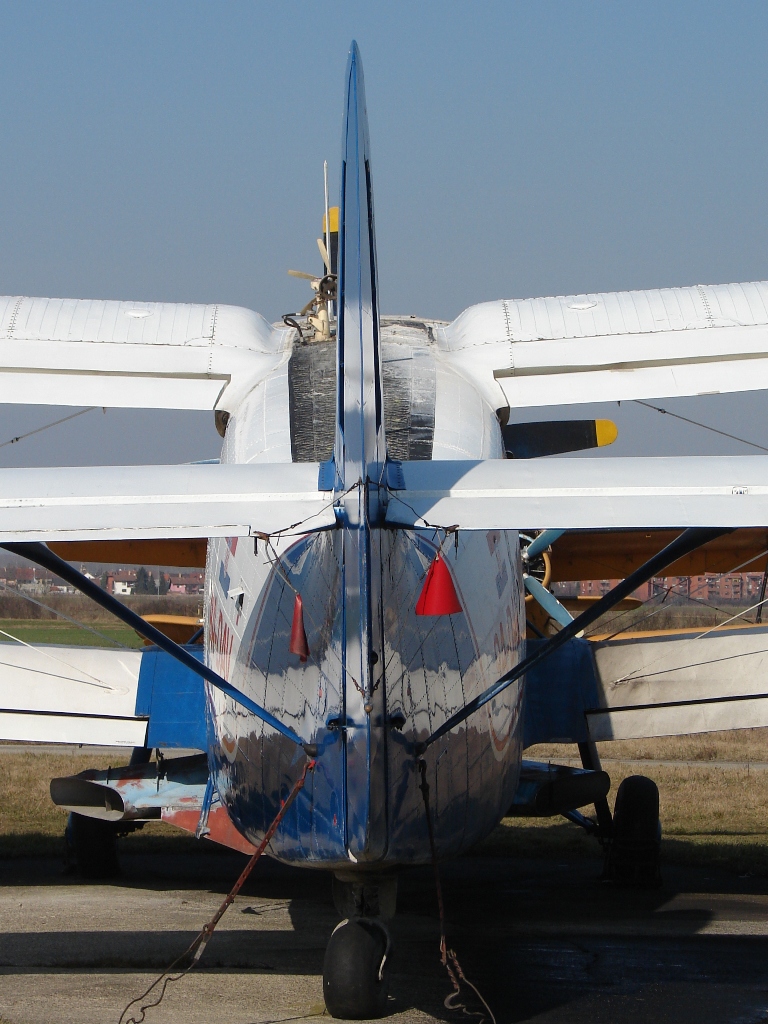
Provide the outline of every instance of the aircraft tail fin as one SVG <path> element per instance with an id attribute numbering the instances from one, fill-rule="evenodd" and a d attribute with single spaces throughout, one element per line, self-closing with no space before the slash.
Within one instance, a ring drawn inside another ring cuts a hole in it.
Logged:
<path id="1" fill-rule="evenodd" d="M 336 464 L 341 482 L 346 487 L 367 476 L 369 465 L 384 462 L 386 457 L 380 353 L 378 290 L 370 150 L 362 64 L 357 44 L 352 42 L 347 69 L 344 124 L 342 138 L 341 197 L 339 217 L 339 265 L 337 367 L 338 394 L 337 411 Z"/>

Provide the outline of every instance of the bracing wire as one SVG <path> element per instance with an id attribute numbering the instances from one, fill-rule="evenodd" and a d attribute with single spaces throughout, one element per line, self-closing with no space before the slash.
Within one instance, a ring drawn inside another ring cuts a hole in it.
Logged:
<path id="1" fill-rule="evenodd" d="M 0 443 L 0 448 L 12 445 L 22 440 L 83 415 L 100 407 L 88 407 L 30 431 L 12 438 L 4 442 Z"/>
<path id="2" fill-rule="evenodd" d="M 85 676 L 89 679 L 75 679 L 72 681 L 86 685 L 93 686 L 103 689 L 119 693 L 123 693 L 127 692 L 125 688 L 111 686 L 87 672 L 81 668 L 76 668 L 65 661 L 56 657 L 40 646 L 33 645 L 10 633 L 0 629 L 0 635 L 7 637 L 11 640 L 63 666 L 71 671 L 78 672 Z"/>
<path id="3" fill-rule="evenodd" d="M 768 448 L 757 443 L 727 432 L 721 430 L 710 425 L 702 423 L 693 419 L 641 400 L 634 400 L 636 404 L 640 405 L 664 415 L 668 415 L 674 418 L 709 431 L 719 435 L 755 448 L 768 453 Z"/>

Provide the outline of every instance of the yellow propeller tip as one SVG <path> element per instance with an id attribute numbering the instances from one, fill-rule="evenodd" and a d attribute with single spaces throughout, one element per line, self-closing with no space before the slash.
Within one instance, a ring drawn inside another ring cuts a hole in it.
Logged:
<path id="1" fill-rule="evenodd" d="M 618 429 L 616 425 L 613 421 L 606 419 L 596 419 L 595 424 L 596 438 L 598 448 L 612 444 L 618 438 Z"/>

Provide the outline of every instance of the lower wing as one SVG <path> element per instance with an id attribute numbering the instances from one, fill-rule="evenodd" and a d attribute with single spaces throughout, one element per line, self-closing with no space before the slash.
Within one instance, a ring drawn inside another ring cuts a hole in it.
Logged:
<path id="1" fill-rule="evenodd" d="M 571 640 L 526 677 L 525 746 L 540 742 L 579 742 L 656 737 L 768 726 L 768 689 L 763 682 L 768 661 L 768 628 L 758 626 L 649 635 L 626 633 L 620 638 L 605 641 Z"/>
<path id="2" fill-rule="evenodd" d="M 19 644 L 0 642 L 0 738 L 6 740 L 124 746 L 206 748 L 203 680 L 154 647 L 138 650 Z M 201 659 L 203 647 L 187 648 Z"/>

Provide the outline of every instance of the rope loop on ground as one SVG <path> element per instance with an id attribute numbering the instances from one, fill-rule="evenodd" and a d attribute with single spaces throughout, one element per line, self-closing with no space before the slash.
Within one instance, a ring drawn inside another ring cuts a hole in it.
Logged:
<path id="1" fill-rule="evenodd" d="M 417 762 L 421 778 L 419 787 L 423 797 L 435 883 L 440 923 L 440 959 L 449 977 L 454 990 L 444 998 L 444 1005 L 448 1010 L 459 1012 L 466 1016 L 479 1018 L 478 1024 L 483 1024 L 487 1020 L 492 1024 L 496 1024 L 496 1019 L 488 1004 L 478 989 L 466 976 L 454 950 L 447 947 L 444 905 L 435 840 L 429 801 L 429 785 L 426 778 L 427 762 L 421 757 Z M 462 983 L 469 987 L 482 1005 L 483 1010 L 471 1011 L 463 1000 L 461 987 Z"/>

